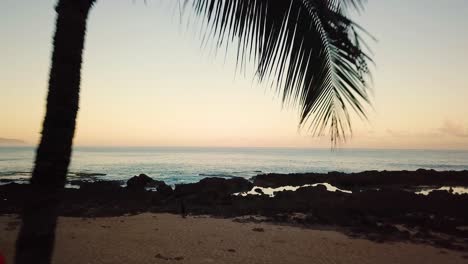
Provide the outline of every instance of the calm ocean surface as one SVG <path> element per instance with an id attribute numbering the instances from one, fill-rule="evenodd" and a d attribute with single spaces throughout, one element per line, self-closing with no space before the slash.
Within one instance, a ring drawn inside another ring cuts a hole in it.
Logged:
<path id="1" fill-rule="evenodd" d="M 420 168 L 442 170 L 468 170 L 468 151 L 410 150 L 353 150 L 347 149 L 331 151 L 327 149 L 295 149 L 273 148 L 101 148 L 79 147 L 74 150 L 69 176 L 76 177 L 76 173 L 103 173 L 102 179 L 125 180 L 134 175 L 143 173 L 171 184 L 197 181 L 204 177 L 211 176 L 225 177 L 238 176 L 249 178 L 260 173 L 270 173 L 327 172 L 331 171 L 356 172 L 367 170 L 415 170 Z M 0 179 L 25 179 L 30 176 L 34 155 L 34 148 L 28 147 L 0 147 Z"/>

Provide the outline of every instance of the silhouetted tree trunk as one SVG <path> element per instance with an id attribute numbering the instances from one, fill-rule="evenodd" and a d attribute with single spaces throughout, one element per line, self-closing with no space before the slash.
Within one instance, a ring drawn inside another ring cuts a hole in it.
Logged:
<path id="1" fill-rule="evenodd" d="M 56 29 L 53 44 L 52 64 L 50 74 L 46 114 L 43 125 L 42 136 L 36 155 L 35 165 L 31 180 L 31 191 L 23 212 L 21 229 L 17 239 L 15 263 L 20 264 L 30 263 L 39 264 L 45 264 L 51 262 L 55 238 L 55 231 L 61 192 L 64 186 L 70 160 L 72 145 L 79 102 L 80 78 L 87 17 L 92 5 L 95 0 L 59 0 L 56 9 L 57 14 Z"/>

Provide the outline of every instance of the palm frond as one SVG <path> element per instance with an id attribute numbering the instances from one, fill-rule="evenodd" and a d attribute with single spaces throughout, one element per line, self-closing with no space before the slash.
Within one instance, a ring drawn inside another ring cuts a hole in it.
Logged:
<path id="1" fill-rule="evenodd" d="M 256 66 L 256 73 L 260 82 L 271 78 L 280 93 L 285 104 L 294 104 L 300 106 L 300 126 L 309 128 L 314 135 L 322 135 L 328 130 L 333 144 L 345 139 L 348 133 L 352 133 L 350 118 L 350 109 L 365 119 L 366 108 L 369 104 L 368 90 L 369 86 L 367 81 L 370 76 L 368 65 L 372 60 L 361 47 L 367 33 L 345 15 L 347 10 L 362 10 L 364 0 L 183 0 L 185 4 L 193 6 L 197 14 L 204 18 L 208 26 L 206 36 L 215 38 L 218 48 L 234 42 L 237 46 L 237 62 L 242 68 L 247 59 L 253 59 Z"/>

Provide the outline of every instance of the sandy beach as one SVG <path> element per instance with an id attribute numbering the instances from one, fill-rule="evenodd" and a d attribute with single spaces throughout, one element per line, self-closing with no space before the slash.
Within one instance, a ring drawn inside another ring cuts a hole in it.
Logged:
<path id="1" fill-rule="evenodd" d="M 432 263 L 468 263 L 468 253 L 409 243 L 377 243 L 363 239 L 354 239 L 334 230 L 318 230 L 265 223 L 241 223 L 228 219 L 219 219 L 208 217 L 188 217 L 184 219 L 178 215 L 145 213 L 140 215 L 103 218 L 81 218 L 61 217 L 59 221 L 54 263 L 80 264 L 85 263 L 289 263 L 316 263 L 320 264 L 337 263 L 399 263 L 403 264 Z M 17 234 L 19 221 L 16 216 L 0 216 L 0 250 L 6 255 L 7 263 L 12 263 L 14 251 L 14 242 Z"/>

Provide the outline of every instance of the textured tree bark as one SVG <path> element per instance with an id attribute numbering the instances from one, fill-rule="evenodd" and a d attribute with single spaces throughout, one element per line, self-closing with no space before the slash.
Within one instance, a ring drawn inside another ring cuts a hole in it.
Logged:
<path id="1" fill-rule="evenodd" d="M 52 64 L 50 72 L 46 114 L 43 124 L 42 137 L 36 153 L 35 165 L 31 180 L 31 191 L 23 211 L 22 222 L 16 245 L 15 263 L 20 264 L 28 263 L 43 264 L 51 262 L 55 238 L 55 229 L 57 220 L 60 195 L 65 183 L 72 149 L 72 143 L 75 130 L 76 118 L 79 105 L 79 99 L 81 68 L 87 18 L 94 0 L 59 0 L 56 9 L 57 14 L 55 34 L 53 44 Z"/>

